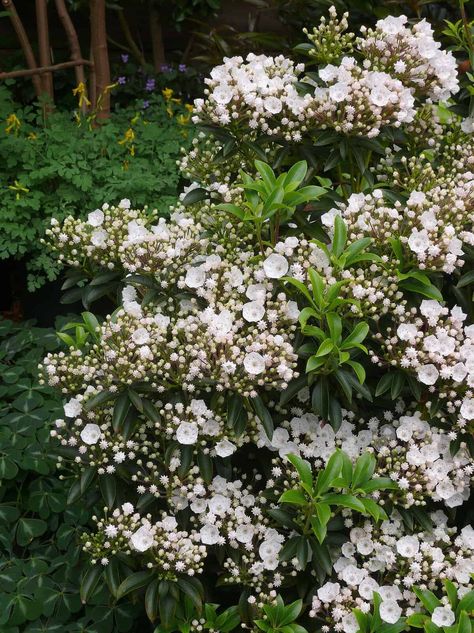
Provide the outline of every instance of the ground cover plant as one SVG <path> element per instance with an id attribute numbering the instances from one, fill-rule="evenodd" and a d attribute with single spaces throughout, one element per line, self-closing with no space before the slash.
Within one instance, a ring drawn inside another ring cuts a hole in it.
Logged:
<path id="1" fill-rule="evenodd" d="M 82 599 L 92 602 L 105 585 L 119 606 L 126 597 L 143 606 L 155 632 L 226 631 L 385 633 L 412 631 L 468 633 L 474 623 L 474 533 L 469 500 L 474 467 L 473 199 L 472 75 L 458 75 L 455 55 L 441 48 L 427 22 L 389 16 L 355 34 L 348 31 L 348 18 L 332 9 L 295 52 L 307 60 L 258 55 L 228 58 L 210 73 L 202 99 L 196 100 L 193 119 L 200 129 L 180 166 L 189 183 L 166 219 L 126 195 L 118 205 L 107 199 L 84 219 L 53 220 L 46 237 L 59 262 L 70 268 L 66 285 L 90 310 L 61 329 L 62 351 L 47 354 L 41 366 L 43 384 L 56 389 L 65 406 L 50 432 L 58 448 L 57 465 L 74 481 L 71 493 L 77 501 L 90 490 L 102 494 L 103 506 L 80 536 L 89 567 L 82 581 Z M 446 33 L 459 57 L 472 56 L 469 23 L 447 24 Z M 97 288 L 118 300 L 116 310 L 102 319 L 92 313 Z"/>

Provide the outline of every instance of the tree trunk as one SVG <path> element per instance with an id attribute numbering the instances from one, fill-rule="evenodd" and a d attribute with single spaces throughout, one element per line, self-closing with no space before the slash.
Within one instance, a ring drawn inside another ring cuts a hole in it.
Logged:
<path id="1" fill-rule="evenodd" d="M 97 115 L 97 119 L 104 119 L 108 118 L 110 111 L 110 96 L 109 87 L 111 83 L 107 43 L 106 22 L 106 11 L 105 0 L 90 0 L 90 13 L 91 43 L 95 73 L 95 81 L 96 103 L 98 110 Z"/>
<path id="2" fill-rule="evenodd" d="M 66 34 L 71 52 L 71 60 L 76 62 L 82 59 L 82 55 L 79 41 L 76 30 L 70 16 L 65 3 L 65 0 L 55 0 L 57 12 Z M 75 69 L 76 87 L 81 83 L 86 84 L 85 74 L 83 65 L 77 65 Z M 82 109 L 84 113 L 87 107 L 84 101 Z"/>
<path id="3" fill-rule="evenodd" d="M 156 6 L 155 7 L 151 1 L 149 7 L 151 40 L 152 44 L 153 62 L 154 69 L 157 73 L 162 72 L 162 67 L 166 61 L 163 41 L 161 21 L 159 11 Z"/>
<path id="4" fill-rule="evenodd" d="M 37 68 L 36 60 L 27 34 L 23 26 L 23 24 L 16 10 L 13 0 L 2 0 L 3 7 L 9 12 L 9 16 L 19 41 L 29 69 L 33 69 Z M 37 97 L 41 96 L 42 88 L 40 77 L 36 75 L 33 75 L 32 80 Z"/>
<path id="5" fill-rule="evenodd" d="M 39 61 L 41 67 L 48 67 L 52 65 L 49 37 L 48 17 L 46 0 L 36 0 L 36 16 L 38 39 Z M 50 71 L 41 75 L 42 90 L 48 97 L 51 103 L 54 103 L 53 75 Z"/>

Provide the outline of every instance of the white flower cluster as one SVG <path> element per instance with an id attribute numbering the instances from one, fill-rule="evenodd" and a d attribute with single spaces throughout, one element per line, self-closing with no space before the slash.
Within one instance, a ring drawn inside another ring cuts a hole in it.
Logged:
<path id="1" fill-rule="evenodd" d="M 302 140 L 304 134 L 313 130 L 330 128 L 347 135 L 362 135 L 370 138 L 378 136 L 382 127 L 389 125 L 396 127 L 412 122 L 416 113 L 415 98 L 428 96 L 432 100 L 446 100 L 458 90 L 455 57 L 449 52 L 443 51 L 435 40 L 430 26 L 424 19 L 409 29 L 405 16 L 396 17 L 390 16 L 377 22 L 375 30 L 363 28 L 361 37 L 356 40 L 355 57 L 351 56 L 353 34 L 344 32 L 347 27 L 347 14 L 338 22 L 334 8 L 330 8 L 331 17 L 327 25 L 325 20 L 310 34 L 305 31 L 314 47 L 308 54 L 322 63 L 331 62 L 319 70 L 319 77 L 327 86 L 321 87 L 311 78 L 303 77 L 304 66 L 284 58 L 250 54 L 244 62 L 242 57 L 225 58 L 223 65 L 215 67 L 206 83 L 205 99 L 195 100 L 195 123 L 207 122 L 249 135 L 256 131 L 295 142 Z M 303 93 L 295 87 L 298 81 L 307 81 L 308 90 Z"/>
<path id="2" fill-rule="evenodd" d="M 390 16 L 377 21 L 375 29 L 361 28 L 363 36 L 357 39 L 356 45 L 369 63 L 371 68 L 380 69 L 390 74 L 418 93 L 425 94 L 435 101 L 444 101 L 459 90 L 456 60 L 450 52 L 441 50 L 441 43 L 434 41 L 432 26 L 423 19 L 411 27 L 407 26 L 408 21 L 406 16 L 402 15 L 397 17 Z"/>
<path id="3" fill-rule="evenodd" d="M 243 121 L 250 131 L 258 130 L 271 136 L 280 134 L 290 141 L 300 141 L 301 131 L 305 129 L 305 108 L 311 100 L 310 96 L 299 96 L 295 86 L 299 74 L 305 69 L 303 64 L 294 65 L 292 61 L 283 56 L 271 57 L 250 53 L 245 60 L 241 57 L 224 58 L 224 63 L 211 71 L 211 77 L 205 81 L 208 87 L 205 91 L 206 99 L 196 99 L 193 121 L 197 123 L 208 121 L 220 126 L 230 126 Z"/>
<path id="4" fill-rule="evenodd" d="M 382 343 L 384 360 L 373 357 L 373 361 L 401 367 L 414 374 L 418 380 L 434 398 L 435 394 L 439 400 L 437 407 L 441 407 L 442 413 L 452 419 L 459 430 L 463 430 L 474 418 L 474 325 L 463 326 L 467 315 L 457 306 L 450 310 L 434 300 L 422 300 L 418 314 L 414 311 L 400 317 L 401 322 L 395 332 L 390 331 L 385 339 L 382 334 L 375 335 Z M 428 411 L 433 407 L 432 415 L 437 414 L 433 403 L 427 402 Z M 453 430 L 452 437 L 457 436 Z"/>
<path id="5" fill-rule="evenodd" d="M 426 506 L 429 501 L 440 502 L 449 508 L 461 506 L 470 496 L 470 488 L 474 474 L 474 461 L 464 446 L 453 456 L 450 451 L 450 438 L 448 434 L 432 426 L 421 418 L 420 412 L 408 413 L 395 418 L 391 411 L 386 411 L 383 420 L 373 417 L 367 421 L 363 419 L 357 420 L 352 412 L 346 411 L 340 428 L 336 432 L 313 413 L 304 413 L 299 409 L 294 409 L 295 416 L 288 420 L 284 420 L 274 432 L 270 441 L 261 425 L 256 445 L 278 452 L 279 459 L 273 459 L 272 478 L 266 482 L 269 489 L 281 491 L 296 486 L 296 475 L 285 458 L 289 454 L 299 455 L 310 462 L 316 472 L 326 464 L 337 448 L 342 450 L 354 461 L 367 450 L 376 457 L 375 476 L 389 477 L 398 484 L 398 490 L 380 493 L 382 498 L 390 498 L 395 505 L 408 508 L 414 505 Z M 398 408 L 403 408 L 400 402 Z"/>
<path id="6" fill-rule="evenodd" d="M 469 525 L 456 536 L 456 529 L 447 527 L 447 517 L 441 512 L 433 513 L 432 518 L 436 527 L 431 533 L 423 532 L 407 535 L 401 518 L 394 511 L 389 521 L 384 521 L 378 529 L 368 522 L 361 527 L 354 527 L 350 532 L 350 539 L 341 547 L 341 556 L 333 563 L 337 581 L 324 583 L 314 598 L 310 615 L 323 622 L 323 631 L 341 631 L 345 633 L 355 633 L 360 629 L 352 609 L 357 608 L 364 613 L 370 611 L 374 593 L 378 593 L 382 600 L 380 607 L 380 617 L 386 624 L 394 624 L 403 616 L 408 616 L 420 610 L 420 604 L 412 588 L 417 586 L 434 591 L 442 589 L 442 577 L 455 581 L 461 595 L 471 584 L 471 575 L 474 571 L 474 531 Z"/>
<path id="7" fill-rule="evenodd" d="M 474 208 L 474 175 L 471 171 L 458 175 L 427 191 L 412 191 L 405 204 L 398 202 L 389 206 L 384 199 L 382 190 L 376 189 L 370 194 L 366 195 L 359 193 L 351 195 L 346 203 L 339 208 L 334 208 L 322 217 L 322 222 L 332 230 L 335 215 L 340 215 L 346 223 L 350 241 L 370 236 L 374 241 L 372 250 L 378 254 L 391 256 L 391 241 L 397 235 L 406 254 L 407 261 L 412 261 L 418 269 L 451 273 L 463 265 L 463 244 L 474 245 L 474 233 L 472 229 L 472 220 Z"/>
<path id="8" fill-rule="evenodd" d="M 74 350 L 69 354 L 50 354 L 44 361 L 45 374 L 50 385 L 62 388 L 64 392 L 86 390 L 88 398 L 102 388 L 115 390 L 120 385 L 143 381 L 162 391 L 165 384 L 178 384 L 193 392 L 198 384 L 214 382 L 220 390 L 226 388 L 240 391 L 245 395 L 256 395 L 255 386 L 284 386 L 295 376 L 296 356 L 291 342 L 299 312 L 296 303 L 279 290 L 275 282 L 286 273 L 289 265 L 284 256 L 273 252 L 261 263 L 251 262 L 253 252 L 241 249 L 236 255 L 232 243 L 226 248 L 217 244 L 209 244 L 192 218 L 175 214 L 169 223 L 163 221 L 148 227 L 134 221 L 128 223 L 127 234 L 115 246 L 124 267 L 144 275 L 151 274 L 150 283 L 161 287 L 169 296 L 162 307 L 142 307 L 139 292 L 130 285 L 123 290 L 123 308 L 106 319 L 100 329 L 98 343 L 83 350 Z M 139 287 L 140 294 L 146 290 Z"/>
<path id="9" fill-rule="evenodd" d="M 245 485 L 245 476 L 238 480 L 227 480 L 220 476 L 216 476 L 208 487 L 198 481 L 187 493 L 185 499 L 181 499 L 180 508 L 187 504 L 193 514 L 193 523 L 198 527 L 202 542 L 208 546 L 228 544 L 232 550 L 241 550 L 241 556 L 238 561 L 230 557 L 224 562 L 226 583 L 232 584 L 244 582 L 255 589 L 257 593 L 269 590 L 268 583 L 278 587 L 283 578 L 284 567 L 279 559 L 279 555 L 285 540 L 285 536 L 269 524 L 269 520 L 265 511 L 265 500 L 249 484 Z M 261 475 L 257 474 L 255 479 L 261 479 Z"/>
<path id="10" fill-rule="evenodd" d="M 255 428 L 255 422 L 251 416 L 248 422 L 248 430 L 237 434 L 227 425 L 221 401 L 211 410 L 203 400 L 192 399 L 188 405 L 178 402 L 165 404 L 159 401 L 150 403 L 153 408 L 153 420 L 141 415 L 136 426 L 125 434 L 113 428 L 113 408 L 96 409 L 89 412 L 84 411 L 80 400 L 73 398 L 64 407 L 66 419 L 57 419 L 50 435 L 59 438 L 62 446 L 74 451 L 76 464 L 95 468 L 99 475 L 113 475 L 122 465 L 133 468 L 132 480 L 136 485 L 137 493 L 141 495 L 147 493 L 159 497 L 164 494 L 169 494 L 173 487 L 182 485 L 172 477 L 182 463 L 181 448 L 190 446 L 193 451 L 191 462 L 199 461 L 198 453 L 211 457 L 228 458 L 245 443 L 250 441 L 249 430 Z M 163 437 L 165 450 L 157 450 L 156 437 Z M 58 466 L 62 465 L 62 458 L 58 457 Z M 168 449 L 167 457 L 163 456 Z"/>
<path id="11" fill-rule="evenodd" d="M 126 238 L 129 225 L 143 227 L 157 220 L 158 210 L 139 209 L 131 209 L 130 199 L 122 199 L 116 207 L 105 202 L 101 208 L 90 212 L 85 221 L 69 216 L 60 224 L 54 217 L 51 221 L 51 228 L 46 230 L 46 234 L 50 248 L 55 251 L 60 262 L 73 267 L 81 267 L 85 259 L 98 266 L 113 270 L 120 260 L 119 247 Z"/>
<path id="12" fill-rule="evenodd" d="M 195 531 L 187 532 L 178 529 L 178 523 L 173 515 L 163 515 L 160 521 L 152 522 L 151 515 L 141 517 L 132 504 L 128 502 L 113 511 L 111 515 L 100 520 L 95 517 L 97 533 L 83 535 L 83 549 L 92 556 L 92 562 L 107 566 L 111 558 L 120 553 L 127 555 L 134 553 L 143 556 L 146 566 L 156 571 L 160 578 L 174 580 L 180 575 L 192 576 L 202 573 L 204 560 L 207 554 L 206 547 L 200 543 L 200 537 Z"/>
<path id="13" fill-rule="evenodd" d="M 378 136 L 382 127 L 386 125 L 400 126 L 413 120 L 415 114 L 413 93 L 403 83 L 386 72 L 361 68 L 353 57 L 344 57 L 338 66 L 330 64 L 319 70 L 319 77 L 326 83 L 326 87 L 316 87 L 312 106 L 308 113 L 321 127 L 333 127 L 337 132 L 367 136 L 371 138 Z"/>

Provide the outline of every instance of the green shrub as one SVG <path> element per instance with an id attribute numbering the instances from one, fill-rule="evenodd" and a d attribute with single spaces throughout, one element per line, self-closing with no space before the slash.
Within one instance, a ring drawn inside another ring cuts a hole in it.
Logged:
<path id="1" fill-rule="evenodd" d="M 179 177 L 176 165 L 180 147 L 187 140 L 189 112 L 176 100 L 156 95 L 150 97 L 149 104 L 144 110 L 142 102 L 116 111 L 106 123 L 95 127 L 93 119 L 58 111 L 53 112 L 45 121 L 40 108 L 30 106 L 20 107 L 13 102 L 6 88 L 0 88 L 0 145 L 2 205 L 0 211 L 0 258 L 25 258 L 27 262 L 29 290 L 33 290 L 56 276 L 56 269 L 50 257 L 42 248 L 40 240 L 51 217 L 82 216 L 107 201 L 114 202 L 128 196 L 137 205 L 149 204 L 165 214 L 170 203 L 175 199 Z"/>
<path id="2" fill-rule="evenodd" d="M 98 495 L 85 496 L 79 503 L 68 497 L 69 479 L 61 480 L 54 474 L 57 457 L 53 452 L 49 439 L 49 423 L 61 414 L 61 401 L 52 390 L 37 383 L 37 364 L 46 352 L 58 349 L 58 340 L 53 330 L 33 327 L 31 321 L 19 326 L 4 320 L 0 325 L 0 369 L 3 378 L 0 393 L 0 632 L 5 633 L 73 632 L 104 633 L 115 631 L 130 631 L 142 609 L 132 609 L 130 604 L 109 607 L 109 592 L 106 584 L 90 605 L 83 607 L 79 588 L 81 580 L 81 548 L 77 535 L 91 518 Z"/>

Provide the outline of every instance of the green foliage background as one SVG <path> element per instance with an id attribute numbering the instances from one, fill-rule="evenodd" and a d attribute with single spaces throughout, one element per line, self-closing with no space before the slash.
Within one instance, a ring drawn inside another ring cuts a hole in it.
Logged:
<path id="1" fill-rule="evenodd" d="M 36 106 L 21 106 L 13 102 L 7 88 L 0 86 L 0 148 L 2 204 L 0 208 L 0 259 L 10 258 L 25 259 L 27 264 L 29 289 L 33 290 L 56 277 L 56 268 L 49 254 L 43 249 L 40 240 L 52 217 L 61 219 L 68 215 L 84 216 L 105 202 L 115 203 L 127 196 L 138 208 L 146 204 L 158 208 L 164 215 L 178 192 L 179 176 L 176 164 L 182 146 L 187 144 L 190 129 L 185 126 L 189 115 L 180 104 L 167 101 L 160 95 L 154 95 L 145 110 L 142 101 L 117 109 L 106 123 L 96 127 L 88 119 L 66 111 L 57 110 L 44 119 L 42 109 Z M 12 120 L 11 115 L 15 115 L 19 123 L 10 127 Z"/>

